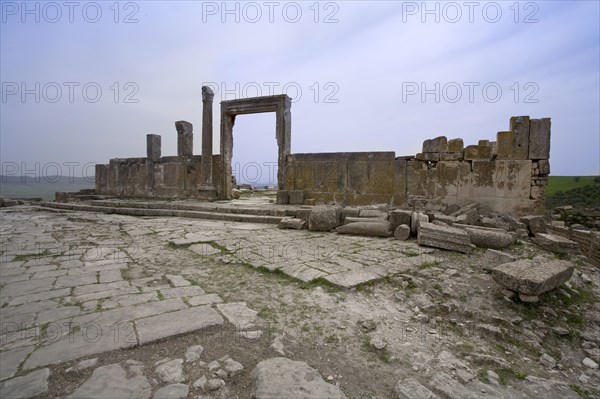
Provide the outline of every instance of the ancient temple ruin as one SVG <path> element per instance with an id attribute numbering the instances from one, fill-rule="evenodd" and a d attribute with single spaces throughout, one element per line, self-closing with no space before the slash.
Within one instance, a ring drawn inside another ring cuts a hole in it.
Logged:
<path id="1" fill-rule="evenodd" d="M 476 201 L 488 206 L 495 211 L 519 215 L 544 212 L 545 187 L 549 173 L 550 131 L 550 118 L 532 119 L 528 116 L 510 117 L 509 130 L 497 132 L 495 141 L 484 139 L 473 145 L 464 145 L 462 139 L 441 137 L 425 140 L 421 154 L 398 157 L 395 152 L 365 152 L 292 154 L 291 149 L 291 99 L 286 95 L 238 99 L 221 102 L 220 154 L 212 154 L 212 112 L 213 92 L 207 87 L 203 87 L 202 155 L 193 155 L 193 127 L 189 122 L 181 121 L 176 122 L 178 156 L 161 156 L 161 135 L 147 134 L 147 156 L 143 158 L 112 158 L 108 165 L 96 165 L 96 192 L 100 194 L 142 198 L 196 198 L 201 200 L 232 199 L 232 175 L 233 131 L 236 115 L 266 112 L 276 112 L 276 138 L 278 146 L 278 203 L 295 205 L 325 203 L 348 205 L 386 204 L 399 207 L 410 207 L 418 204 L 433 208 Z"/>

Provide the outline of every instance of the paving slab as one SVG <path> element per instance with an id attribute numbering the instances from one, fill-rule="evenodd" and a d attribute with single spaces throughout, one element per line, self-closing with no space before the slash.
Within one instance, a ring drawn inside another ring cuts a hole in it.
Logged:
<path id="1" fill-rule="evenodd" d="M 10 306 L 15 306 L 27 303 L 57 298 L 64 297 L 69 295 L 71 291 L 68 287 L 63 289 L 61 289 L 39 292 L 34 294 L 30 294 L 19 296 L 14 297 L 10 302 Z"/>
<path id="2" fill-rule="evenodd" d="M 186 287 L 179 287 L 163 289 L 160 290 L 165 299 L 174 298 L 188 297 L 201 295 L 205 294 L 204 290 L 198 286 L 188 286 Z"/>
<path id="3" fill-rule="evenodd" d="M 216 305 L 218 310 L 225 316 L 227 320 L 237 328 L 241 330 L 251 328 L 255 326 L 257 315 L 257 311 L 249 308 L 245 302 L 235 302 Z"/>
<path id="4" fill-rule="evenodd" d="M 15 374 L 17 370 L 19 365 L 27 356 L 30 353 L 35 349 L 33 346 L 28 346 L 5 351 L 0 354 L 1 359 L 0 364 L 0 381 L 10 378 Z"/>
<path id="5" fill-rule="evenodd" d="M 122 321 L 122 322 L 106 324 L 94 323 L 88 323 L 80 326 L 77 331 L 73 330 L 62 338 L 39 348 L 32 353 L 24 364 L 23 369 L 27 370 L 39 367 L 68 361 L 86 356 L 93 355 L 118 349 L 133 347 L 138 344 L 132 321 Z M 61 328 L 60 324 L 55 327 Z"/>
<path id="6" fill-rule="evenodd" d="M 328 281 L 332 284 L 344 288 L 350 288 L 374 280 L 381 278 L 381 276 L 377 273 L 364 270 L 357 271 L 351 271 L 334 274 L 325 276 L 324 279 Z"/>
<path id="7" fill-rule="evenodd" d="M 44 394 L 48 391 L 48 378 L 50 374 L 50 370 L 46 368 L 37 370 L 20 377 L 17 377 L 7 381 L 0 385 L 0 397 L 8 399 L 23 399 Z"/>
<path id="8" fill-rule="evenodd" d="M 0 293 L 0 297 L 14 297 L 21 296 L 27 294 L 31 294 L 52 289 L 55 279 L 56 278 L 45 278 L 41 279 L 35 279 L 19 282 L 17 282 L 5 285 Z"/>
<path id="9" fill-rule="evenodd" d="M 127 375 L 127 371 L 119 364 L 112 364 L 97 368 L 89 379 L 84 382 L 79 388 L 68 397 L 68 399 L 104 399 L 108 398 L 131 399 L 147 399 L 151 397 L 152 388 L 147 378 L 140 374 L 135 374 L 131 377 Z"/>
<path id="10" fill-rule="evenodd" d="M 170 275 L 169 274 L 165 275 L 166 278 L 170 283 L 173 287 L 179 287 L 190 286 L 191 284 L 190 282 L 183 277 L 178 275 Z"/>
<path id="11" fill-rule="evenodd" d="M 223 324 L 223 319 L 215 310 L 208 306 L 200 306 L 136 320 L 135 323 L 141 345 L 147 343 L 172 336 L 181 334 L 209 327 Z"/>
<path id="12" fill-rule="evenodd" d="M 188 298 L 187 301 L 191 306 L 197 306 L 210 304 L 221 303 L 223 302 L 222 298 L 219 295 L 215 294 L 204 294 L 206 295 L 201 295 L 193 297 Z"/>

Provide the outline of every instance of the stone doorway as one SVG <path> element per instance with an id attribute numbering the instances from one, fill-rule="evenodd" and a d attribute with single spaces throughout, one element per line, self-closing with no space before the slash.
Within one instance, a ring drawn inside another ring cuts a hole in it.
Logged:
<path id="1" fill-rule="evenodd" d="M 276 112 L 276 137 L 278 148 L 278 163 L 277 184 L 278 190 L 284 190 L 284 174 L 287 157 L 291 152 L 291 98 L 285 94 L 280 95 L 221 101 L 221 121 L 220 136 L 221 158 L 221 180 L 219 184 L 219 195 L 221 199 L 232 199 L 232 192 L 233 186 L 232 181 L 233 129 L 236 115 L 271 112 Z"/>

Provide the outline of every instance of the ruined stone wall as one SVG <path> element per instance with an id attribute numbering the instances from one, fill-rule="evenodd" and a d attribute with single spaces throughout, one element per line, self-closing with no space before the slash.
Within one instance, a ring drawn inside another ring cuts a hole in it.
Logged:
<path id="1" fill-rule="evenodd" d="M 121 197 L 137 197 L 142 198 L 146 197 L 163 198 L 203 198 L 204 193 L 198 189 L 201 187 L 201 156 L 195 156 L 181 158 L 175 155 L 156 159 L 146 158 L 121 158 L 111 159 L 109 164 L 104 165 L 96 164 L 96 193 L 104 195 L 113 195 Z M 213 178 L 217 180 L 220 176 L 220 155 L 213 155 Z"/>
<path id="2" fill-rule="evenodd" d="M 361 205 L 379 203 L 408 207 L 422 205 L 432 208 L 441 208 L 451 204 L 463 204 L 474 200 L 487 205 L 493 210 L 517 215 L 544 212 L 545 188 L 549 172 L 550 118 L 531 119 L 527 116 L 510 118 L 510 131 L 497 132 L 496 141 L 480 140 L 477 145 L 464 146 L 462 139 L 447 140 L 444 136 L 424 141 L 422 152 L 414 156 L 396 157 L 394 152 L 300 154 L 289 155 L 285 167 L 285 190 L 291 193 L 301 193 L 305 202 L 334 202 L 347 205 Z"/>

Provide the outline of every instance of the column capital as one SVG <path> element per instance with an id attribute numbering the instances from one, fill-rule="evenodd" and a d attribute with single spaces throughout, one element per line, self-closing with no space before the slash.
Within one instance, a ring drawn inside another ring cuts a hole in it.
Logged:
<path id="1" fill-rule="evenodd" d="M 203 102 L 210 101 L 208 102 L 212 102 L 214 97 L 214 93 L 210 87 L 206 86 L 202 86 L 202 98 Z"/>

